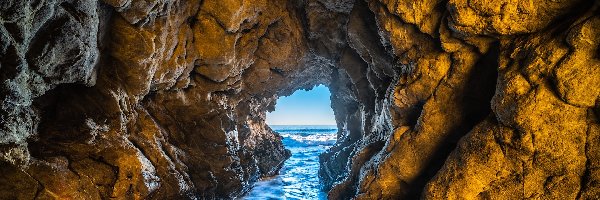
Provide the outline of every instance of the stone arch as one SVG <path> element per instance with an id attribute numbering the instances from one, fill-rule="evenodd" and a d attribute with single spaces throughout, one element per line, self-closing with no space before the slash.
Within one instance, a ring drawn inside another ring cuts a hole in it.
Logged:
<path id="1" fill-rule="evenodd" d="M 0 67 L 5 73 L 0 74 L 0 182 L 0 196 L 11 198 L 42 198 L 215 199 L 239 197 L 249 190 L 258 178 L 275 174 L 288 155 L 280 141 L 264 123 L 265 112 L 273 107 L 274 100 L 295 90 L 324 83 L 331 88 L 334 109 L 339 129 L 339 142 L 321 157 L 321 176 L 331 199 L 483 198 L 510 195 L 514 198 L 592 198 L 598 195 L 597 176 L 598 104 L 598 1 L 543 2 L 538 3 L 498 1 L 485 4 L 457 0 L 443 1 L 412 1 L 312 0 L 142 1 L 86 0 L 73 2 L 9 2 L 0 7 Z"/>

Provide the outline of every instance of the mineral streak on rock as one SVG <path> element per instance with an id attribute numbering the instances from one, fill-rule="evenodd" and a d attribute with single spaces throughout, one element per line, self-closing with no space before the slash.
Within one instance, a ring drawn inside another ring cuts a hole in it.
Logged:
<path id="1" fill-rule="evenodd" d="M 275 100 L 298 89 L 308 89 L 317 84 L 328 84 L 339 130 L 337 144 L 320 156 L 321 167 L 319 175 L 331 199 L 600 199 L 600 1 L 570 0 L 519 1 L 515 0 L 298 0 L 294 1 L 278 0 L 7 0 L 0 2 L 0 199 L 230 199 L 242 196 L 261 178 L 276 175 L 290 152 L 283 147 L 280 136 L 265 125 L 265 113 L 274 109 Z"/>

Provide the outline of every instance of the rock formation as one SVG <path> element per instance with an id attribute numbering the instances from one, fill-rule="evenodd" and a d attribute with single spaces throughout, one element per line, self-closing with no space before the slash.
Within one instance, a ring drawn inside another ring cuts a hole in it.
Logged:
<path id="1" fill-rule="evenodd" d="M 319 84 L 327 84 L 332 90 L 332 103 L 339 129 L 337 144 L 322 155 L 319 175 L 331 199 L 600 199 L 600 1 L 568 0 L 515 1 L 503 0 L 404 0 L 187 0 L 50 0 L 8 0 L 0 3 L 0 199 L 229 199 L 243 196 L 259 178 L 275 175 L 290 154 L 282 145 L 280 136 L 265 125 L 265 112 L 273 110 L 276 98 Z"/>

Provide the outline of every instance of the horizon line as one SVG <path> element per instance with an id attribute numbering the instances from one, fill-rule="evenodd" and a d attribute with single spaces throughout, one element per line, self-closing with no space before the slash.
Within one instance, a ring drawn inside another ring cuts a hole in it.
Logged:
<path id="1" fill-rule="evenodd" d="M 337 126 L 337 124 L 268 124 L 266 125 L 273 126 L 271 125 L 280 126 L 293 126 L 291 125 L 296 126 L 316 126 L 314 125 L 321 126 Z"/>

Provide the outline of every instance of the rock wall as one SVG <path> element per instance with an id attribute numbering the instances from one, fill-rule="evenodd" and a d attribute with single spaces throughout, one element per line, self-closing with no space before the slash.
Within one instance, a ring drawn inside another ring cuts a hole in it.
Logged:
<path id="1" fill-rule="evenodd" d="M 0 2 L 0 197 L 9 199 L 62 198 L 109 199 L 228 199 L 242 196 L 259 178 L 275 175 L 290 153 L 282 145 L 280 136 L 265 125 L 265 112 L 274 109 L 275 100 L 298 89 L 308 89 L 317 84 L 327 84 L 332 92 L 332 103 L 339 129 L 337 144 L 322 155 L 319 174 L 330 199 L 450 199 L 477 198 L 600 199 L 600 64 L 600 2 L 577 0 L 554 1 L 378 0 L 244 0 L 198 1 L 87 0 L 15 1 Z"/>
<path id="2" fill-rule="evenodd" d="M 594 199 L 600 197 L 596 164 L 599 155 L 594 146 L 597 142 L 600 75 L 598 9 L 599 1 L 528 2 L 524 1 L 377 1 L 357 2 L 348 16 L 346 39 L 353 52 L 343 55 L 339 62 L 341 84 L 334 84 L 334 88 L 344 91 L 334 97 L 336 113 L 341 130 L 337 145 L 321 156 L 321 176 L 331 199 L 482 199 L 497 198 L 520 199 L 528 198 L 545 199 Z M 387 52 L 391 58 L 387 58 L 380 52 Z"/>

